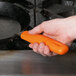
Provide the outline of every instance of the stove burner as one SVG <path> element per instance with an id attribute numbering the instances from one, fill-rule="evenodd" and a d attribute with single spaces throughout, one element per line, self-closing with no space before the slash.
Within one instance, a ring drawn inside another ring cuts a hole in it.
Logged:
<path id="1" fill-rule="evenodd" d="M 0 40 L 3 39 L 5 39 L 11 37 L 17 33 L 19 33 L 21 30 L 21 26 L 17 21 L 7 18 L 3 17 L 1 18 L 0 16 Z"/>
<path id="2" fill-rule="evenodd" d="M 29 43 L 28 42 L 23 40 L 18 36 L 14 35 L 14 36 L 8 39 L 2 40 L 0 42 L 0 50 L 30 50 L 29 46 L 28 48 Z M 32 27 L 28 26 L 27 29 L 28 30 L 32 29 Z M 25 28 L 25 30 L 26 30 L 26 29 Z"/>

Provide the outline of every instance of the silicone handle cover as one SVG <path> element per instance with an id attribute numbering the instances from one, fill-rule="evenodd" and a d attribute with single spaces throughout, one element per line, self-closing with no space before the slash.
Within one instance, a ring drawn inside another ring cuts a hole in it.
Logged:
<path id="1" fill-rule="evenodd" d="M 22 39 L 27 41 L 31 43 L 35 43 L 35 42 L 39 43 L 44 42 L 44 44 L 45 44 L 49 47 L 50 51 L 51 51 L 58 54 L 62 55 L 67 53 L 69 49 L 70 48 L 66 45 L 62 43 L 50 38 L 43 35 L 38 34 L 34 35 L 28 33 L 30 32 L 27 31 L 25 31 L 21 33 L 21 37 Z"/>

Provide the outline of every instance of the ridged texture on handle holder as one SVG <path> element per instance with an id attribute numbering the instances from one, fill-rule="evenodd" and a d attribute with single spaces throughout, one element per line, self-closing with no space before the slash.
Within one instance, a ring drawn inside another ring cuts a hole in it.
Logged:
<path id="1" fill-rule="evenodd" d="M 61 43 L 48 37 L 38 34 L 36 35 L 32 35 L 27 32 L 29 31 L 24 31 L 23 33 L 22 31 L 21 37 L 22 39 L 27 41 L 31 43 L 35 43 L 36 42 L 40 43 L 43 42 L 47 45 L 52 52 L 62 55 L 67 53 L 69 49 L 67 45 Z"/>

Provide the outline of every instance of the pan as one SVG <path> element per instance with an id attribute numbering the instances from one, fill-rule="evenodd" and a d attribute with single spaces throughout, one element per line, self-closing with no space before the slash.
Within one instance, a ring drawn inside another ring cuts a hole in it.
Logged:
<path id="1" fill-rule="evenodd" d="M 0 2 L 0 40 L 3 40 L 10 37 L 16 33 L 21 31 L 27 28 L 28 26 L 26 25 L 29 25 L 30 19 L 29 14 L 25 11 L 27 10 L 23 10 L 23 9 L 12 4 L 7 2 Z"/>
<path id="2" fill-rule="evenodd" d="M 6 44 L 4 45 L 7 45 L 9 40 L 12 39 L 16 38 L 14 36 L 15 32 L 16 33 L 26 29 L 26 28 L 30 26 L 28 26 L 30 22 L 30 17 L 27 11 L 27 10 L 12 4 L 13 3 L 5 2 L 0 2 L 0 44 L 2 45 Z"/>
<path id="3" fill-rule="evenodd" d="M 27 24 L 28 26 L 30 21 L 29 13 L 28 15 L 27 10 L 25 10 L 17 6 L 12 4 L 13 3 L 4 2 L 0 2 L 0 16 L 2 16 L 10 18 L 19 22 L 21 26 L 21 30 L 23 30 L 26 26 L 27 28 Z"/>
<path id="4" fill-rule="evenodd" d="M 22 7 L 24 7 L 24 10 L 26 8 L 31 9 L 35 6 L 29 1 L 25 0 L 0 0 L 0 2 L 8 2 L 14 4 L 16 4 Z"/>

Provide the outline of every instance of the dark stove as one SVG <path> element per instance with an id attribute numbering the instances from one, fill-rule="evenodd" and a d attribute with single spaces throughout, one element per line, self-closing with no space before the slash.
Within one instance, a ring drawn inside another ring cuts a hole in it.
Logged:
<path id="1" fill-rule="evenodd" d="M 30 16 L 30 20 L 27 20 L 28 24 L 27 22 L 28 27 L 27 28 L 23 27 L 21 31 L 24 30 L 29 30 L 33 28 L 44 21 L 53 19 L 58 18 L 64 18 L 70 16 L 75 15 L 75 0 L 0 0 L 2 2 L 7 2 L 12 3 L 12 4 L 17 6 L 21 8 L 26 11 L 29 15 Z M 10 38 L 6 41 L 4 39 L 4 41 L 2 44 L 0 40 L 0 49 L 3 50 L 30 50 L 30 48 L 28 46 L 29 43 L 23 40 L 18 36 L 14 36 Z"/>

